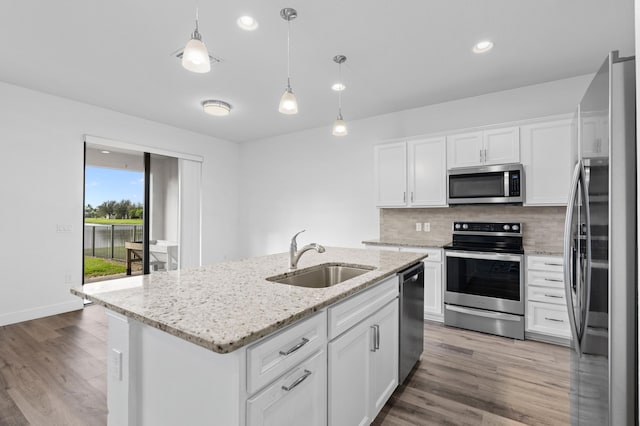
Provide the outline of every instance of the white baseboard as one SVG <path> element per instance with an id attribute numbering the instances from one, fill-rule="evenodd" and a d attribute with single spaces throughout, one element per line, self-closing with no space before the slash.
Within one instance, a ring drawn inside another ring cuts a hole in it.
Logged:
<path id="1" fill-rule="evenodd" d="M 81 309 L 83 308 L 83 302 L 81 298 L 75 298 L 72 300 L 56 304 L 34 307 L 36 308 L 27 309 L 19 311 L 0 314 L 0 326 L 8 325 L 58 314 Z"/>

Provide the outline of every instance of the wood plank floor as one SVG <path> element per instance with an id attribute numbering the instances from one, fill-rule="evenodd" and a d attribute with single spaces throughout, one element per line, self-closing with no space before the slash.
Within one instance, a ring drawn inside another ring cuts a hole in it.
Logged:
<path id="1" fill-rule="evenodd" d="M 438 425 L 569 425 L 569 388 L 570 384 L 569 367 L 570 352 L 568 348 L 531 341 L 520 341 L 464 330 L 447 327 L 437 323 L 425 322 L 425 346 L 422 360 L 410 375 L 407 383 L 397 389 L 373 424 L 377 426 Z"/>
<path id="2" fill-rule="evenodd" d="M 398 388 L 373 424 L 380 426 L 434 425 L 569 425 L 568 391 L 569 387 L 569 352 L 566 348 L 529 341 L 517 341 L 443 326 L 428 321 L 425 325 L 425 350 L 422 361 L 412 373 L 407 384 Z M 106 400 L 106 318 L 103 307 L 92 306 L 83 310 L 8 326 L 0 327 L 0 425 L 105 425 L 107 417 Z"/>

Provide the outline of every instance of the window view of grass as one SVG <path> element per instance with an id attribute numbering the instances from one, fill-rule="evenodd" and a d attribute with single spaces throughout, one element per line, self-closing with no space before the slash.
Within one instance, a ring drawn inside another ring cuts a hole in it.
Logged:
<path id="1" fill-rule="evenodd" d="M 85 277 L 90 278 L 113 275 L 125 273 L 126 269 L 125 265 L 121 262 L 87 256 L 84 257 Z"/>
<path id="2" fill-rule="evenodd" d="M 88 166 L 85 169 L 85 193 L 84 230 L 84 276 L 87 281 L 99 281 L 121 275 L 126 273 L 126 261 L 127 251 L 125 247 L 125 242 L 141 241 L 143 234 L 143 206 L 140 202 L 143 197 L 144 173 L 137 171 Z M 140 273 L 139 262 L 131 266 L 134 274 Z"/>

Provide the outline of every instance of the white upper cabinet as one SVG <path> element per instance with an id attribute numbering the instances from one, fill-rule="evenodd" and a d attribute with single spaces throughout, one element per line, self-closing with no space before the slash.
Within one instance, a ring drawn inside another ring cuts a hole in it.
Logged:
<path id="1" fill-rule="evenodd" d="M 446 139 L 443 137 L 420 140 L 415 140 L 407 142 L 408 154 L 408 173 L 409 205 L 418 207 L 433 206 L 446 206 Z"/>
<path id="2" fill-rule="evenodd" d="M 375 175 L 376 201 L 376 205 L 380 207 L 401 207 L 406 206 L 407 200 L 407 149 L 405 141 L 391 144 L 378 145 L 374 147 Z"/>
<path id="3" fill-rule="evenodd" d="M 448 168 L 453 168 L 512 163 L 516 163 L 520 162 L 520 148 L 519 127 L 506 127 L 451 135 L 447 137 L 447 150 Z"/>
<path id="4" fill-rule="evenodd" d="M 522 150 L 522 161 L 525 173 L 525 205 L 567 205 L 572 169 L 576 159 L 571 145 L 572 137 L 572 119 L 564 119 L 521 126 Z"/>
<path id="5" fill-rule="evenodd" d="M 412 141 L 378 145 L 374 147 L 375 159 L 376 205 L 380 207 L 439 207 L 446 206 L 446 140 L 443 136 Z"/>

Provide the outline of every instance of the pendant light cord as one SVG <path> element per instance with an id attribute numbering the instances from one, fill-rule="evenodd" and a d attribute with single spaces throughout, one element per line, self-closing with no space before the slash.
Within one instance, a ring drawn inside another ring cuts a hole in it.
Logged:
<path id="1" fill-rule="evenodd" d="M 341 117 L 341 94 L 343 89 L 339 91 L 338 90 L 339 102 L 339 114 Z M 341 69 L 342 63 L 339 63 L 339 83 L 344 86 L 344 85 L 342 82 L 341 73 Z"/>
<path id="2" fill-rule="evenodd" d="M 287 81 L 288 87 L 290 90 L 291 85 L 290 84 L 290 74 L 291 76 L 290 67 L 290 23 L 291 21 L 289 17 L 287 20 L 288 24 L 287 39 L 287 74 L 288 76 Z"/>

